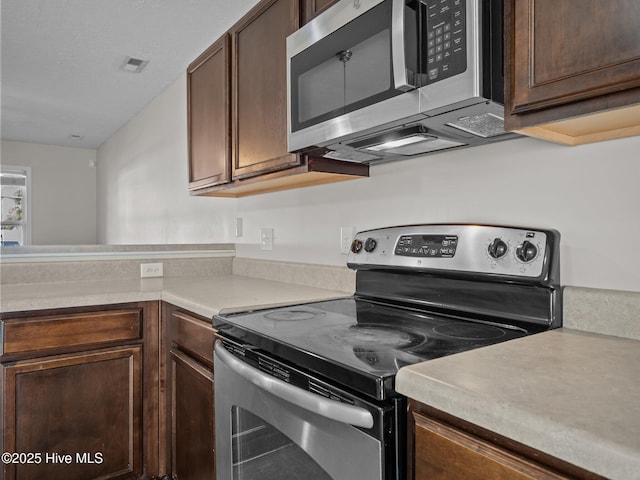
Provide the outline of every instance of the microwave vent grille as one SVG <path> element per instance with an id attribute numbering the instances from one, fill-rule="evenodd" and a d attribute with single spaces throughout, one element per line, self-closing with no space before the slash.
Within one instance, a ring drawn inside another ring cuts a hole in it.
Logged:
<path id="1" fill-rule="evenodd" d="M 462 117 L 455 121 L 447 123 L 447 125 L 483 138 L 489 138 L 505 134 L 504 127 L 504 119 L 492 113 L 484 113 L 484 114 L 473 116 Z"/>

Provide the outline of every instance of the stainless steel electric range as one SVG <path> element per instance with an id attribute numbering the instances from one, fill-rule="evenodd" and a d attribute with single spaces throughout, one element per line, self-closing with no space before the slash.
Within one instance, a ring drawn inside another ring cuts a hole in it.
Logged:
<path id="1" fill-rule="evenodd" d="M 406 399 L 394 391 L 395 374 L 404 366 L 533 334 L 561 326 L 561 290 L 559 284 L 559 233 L 554 230 L 478 225 L 417 225 L 377 229 L 358 233 L 352 243 L 347 265 L 356 271 L 356 293 L 351 297 L 213 317 L 219 336 L 215 350 L 215 382 L 217 470 L 219 478 L 239 480 L 304 478 L 308 480 L 401 480 L 405 478 Z"/>

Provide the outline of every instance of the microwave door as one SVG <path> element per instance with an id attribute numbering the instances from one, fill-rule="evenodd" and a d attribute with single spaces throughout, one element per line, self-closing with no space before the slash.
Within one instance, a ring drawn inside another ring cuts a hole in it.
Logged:
<path id="1" fill-rule="evenodd" d="M 405 0 L 361 1 L 361 8 L 354 14 L 354 3 L 343 0 L 287 38 L 288 57 L 289 121 L 289 151 L 300 151 L 313 147 L 325 146 L 340 137 L 360 132 L 406 116 L 406 112 L 393 107 L 391 100 L 412 89 L 418 57 L 417 48 L 417 12 Z"/>

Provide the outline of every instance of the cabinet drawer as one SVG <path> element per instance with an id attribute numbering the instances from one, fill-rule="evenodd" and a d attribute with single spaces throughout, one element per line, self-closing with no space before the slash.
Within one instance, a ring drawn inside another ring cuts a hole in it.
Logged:
<path id="1" fill-rule="evenodd" d="M 414 455 L 415 480 L 441 479 L 470 480 L 500 479 L 505 480 L 568 480 L 573 477 L 565 476 L 500 447 L 435 420 L 414 413 L 415 424 Z"/>
<path id="2" fill-rule="evenodd" d="M 211 325 L 210 320 L 208 320 L 194 316 L 182 311 L 174 310 L 171 314 L 170 325 L 172 341 L 178 346 L 196 356 L 204 362 L 212 366 L 213 362 L 214 334 L 215 330 Z"/>
<path id="3" fill-rule="evenodd" d="M 27 318 L 9 318 L 2 320 L 2 355 L 11 355 L 40 352 L 56 349 L 60 349 L 114 342 L 137 340 L 142 338 L 142 309 L 135 308 L 71 314 L 50 315 Z"/>

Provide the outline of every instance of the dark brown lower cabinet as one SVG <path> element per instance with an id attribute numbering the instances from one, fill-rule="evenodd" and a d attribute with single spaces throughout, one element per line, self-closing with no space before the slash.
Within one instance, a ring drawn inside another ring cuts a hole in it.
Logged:
<path id="1" fill-rule="evenodd" d="M 158 383 L 158 301 L 133 304 L 10 314 L 3 314 L 1 319 L 2 347 L 0 362 L 2 432 L 0 450 L 4 453 L 1 478 L 8 480 L 35 480 L 148 479 L 158 475 L 159 396 Z"/>
<path id="2" fill-rule="evenodd" d="M 213 372 L 195 361 L 180 351 L 171 351 L 171 360 L 172 426 L 172 469 L 173 477 L 182 480 L 215 480 L 215 448 L 214 397 Z"/>
<path id="3" fill-rule="evenodd" d="M 558 480 L 579 479 L 604 480 L 603 478 L 528 447 L 417 402 L 410 401 L 409 430 L 409 480 L 485 480 L 489 479 L 512 480 Z"/>
<path id="4" fill-rule="evenodd" d="M 142 347 L 130 346 L 19 362 L 2 367 L 5 383 L 5 403 L 4 407 L 5 427 L 4 435 L 5 439 L 4 452 L 15 452 L 32 456 L 6 465 L 5 479 L 34 480 L 68 480 L 136 478 L 142 474 Z"/>
<path id="5" fill-rule="evenodd" d="M 415 441 L 416 455 L 415 462 L 416 480 L 429 479 L 448 479 L 485 480 L 489 478 L 498 478 L 506 480 L 552 480 L 569 478 L 554 473 L 529 461 L 514 455 L 487 442 L 482 441 L 456 429 L 431 419 L 417 415 L 416 420 Z"/>
<path id="6" fill-rule="evenodd" d="M 164 304 L 163 315 L 166 330 L 167 360 L 167 419 L 166 424 L 170 426 L 167 441 L 169 445 L 170 469 L 172 478 L 179 480 L 215 480 L 215 439 L 213 358 L 214 330 L 211 325 L 211 319 L 202 317 L 169 304 Z"/>
<path id="7" fill-rule="evenodd" d="M 214 331 L 210 320 L 166 303 L 140 302 L 116 305 L 7 313 L 0 314 L 0 453 L 9 454 L 0 465 L 0 480 L 150 480 L 172 478 L 182 480 L 215 480 L 215 441 L 213 357 Z"/>

